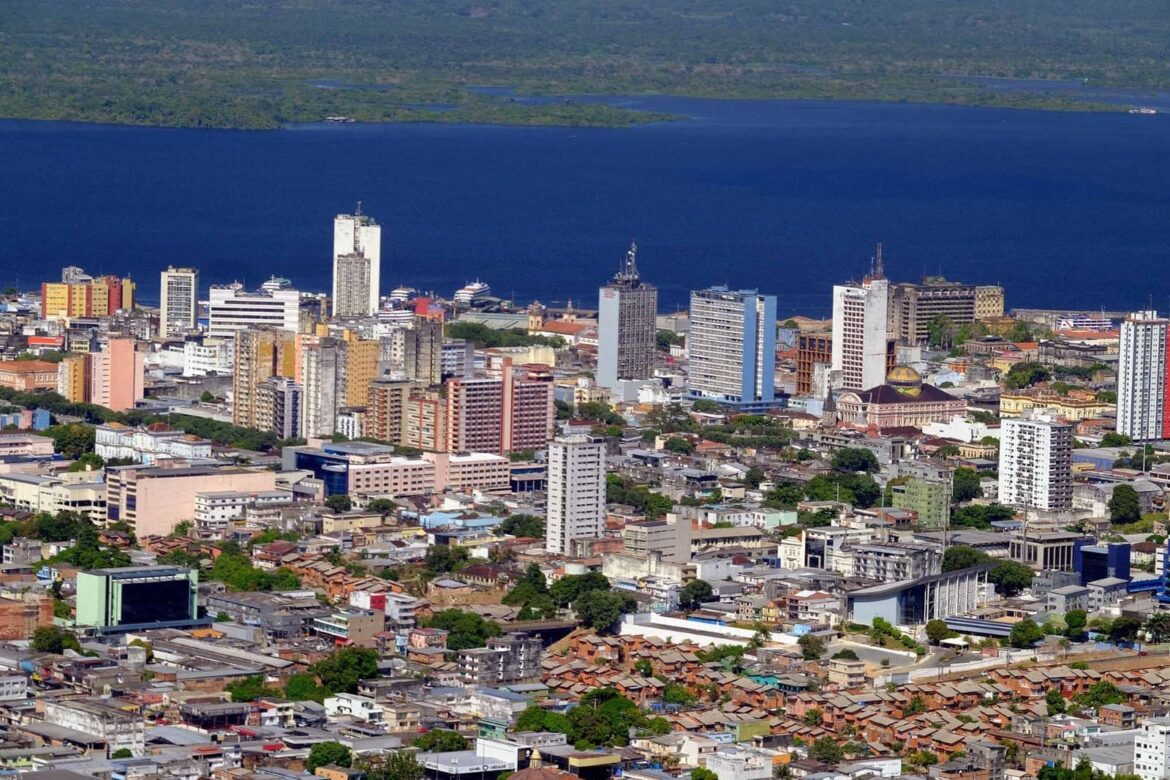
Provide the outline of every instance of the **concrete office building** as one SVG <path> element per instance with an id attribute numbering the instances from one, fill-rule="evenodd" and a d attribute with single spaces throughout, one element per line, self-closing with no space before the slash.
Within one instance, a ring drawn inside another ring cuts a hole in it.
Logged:
<path id="1" fill-rule="evenodd" d="M 299 374 L 304 391 L 301 406 L 301 435 L 307 438 L 331 437 L 335 433 L 338 407 L 343 405 L 346 394 L 346 377 L 344 345 L 338 340 L 326 337 L 318 339 L 315 343 L 303 344 L 300 349 Z"/>
<path id="2" fill-rule="evenodd" d="M 378 310 L 380 297 L 380 271 L 381 227 L 370 216 L 362 214 L 359 203 L 354 215 L 340 214 L 334 219 L 332 314 L 336 316 L 374 315 Z"/>
<path id="3" fill-rule="evenodd" d="M 1001 428 L 998 486 L 998 498 L 1000 503 L 1019 508 L 1049 512 L 1066 511 L 1072 509 L 1072 474 L 1071 469 L 1072 425 L 1041 418 L 1002 419 Z"/>
<path id="4" fill-rule="evenodd" d="M 258 327 L 271 327 L 295 333 L 299 330 L 300 314 L 300 294 L 298 290 L 274 287 L 253 292 L 246 292 L 237 285 L 211 287 L 209 297 L 209 321 L 208 336 L 229 339 L 241 331 Z"/>
<path id="5" fill-rule="evenodd" d="M 172 566 L 137 566 L 91 570 L 78 573 L 76 619 L 77 625 L 96 628 L 104 633 L 133 631 L 139 629 L 189 626 L 198 619 L 197 598 L 198 570 Z"/>
<path id="6" fill-rule="evenodd" d="M 607 388 L 614 388 L 619 380 L 638 380 L 653 377 L 656 348 L 657 288 L 642 282 L 636 264 L 636 245 L 631 244 L 619 271 L 608 284 L 599 289 L 598 357 L 596 379 L 598 385 Z"/>
<path id="7" fill-rule="evenodd" d="M 603 439 L 586 434 L 555 438 L 548 446 L 548 493 L 546 527 L 546 548 L 549 552 L 568 555 L 572 553 L 572 543 L 576 539 L 601 537 L 605 516 L 605 456 Z"/>
<path id="8" fill-rule="evenodd" d="M 165 337 L 183 334 L 194 330 L 197 322 L 198 271 L 193 268 L 168 266 L 166 270 L 161 272 L 160 287 L 161 306 L 159 334 Z"/>
<path id="9" fill-rule="evenodd" d="M 112 522 L 124 521 L 130 525 L 138 539 L 153 535 L 166 536 L 180 523 L 194 519 L 196 493 L 210 491 L 224 491 L 258 492 L 275 490 L 275 472 L 266 469 L 256 470 L 233 467 L 191 466 L 158 467 L 121 466 L 106 468 L 106 501 L 107 519 Z"/>
<path id="10" fill-rule="evenodd" d="M 955 329 L 971 324 L 976 318 L 976 286 L 972 285 L 949 282 L 941 277 L 924 277 L 920 284 L 904 283 L 895 284 L 890 289 L 891 308 L 890 315 L 894 335 L 900 343 L 908 345 L 925 345 L 929 343 L 931 325 L 937 320 L 944 319 Z"/>
<path id="11" fill-rule="evenodd" d="M 883 384 L 888 373 L 888 355 L 889 351 L 888 326 L 889 291 L 883 270 L 879 245 L 875 269 L 859 283 L 833 286 L 833 331 L 831 369 L 839 374 L 842 389 L 858 391 L 866 390 Z"/>
<path id="12" fill-rule="evenodd" d="M 688 393 L 693 398 L 703 398 L 742 408 L 766 408 L 774 403 L 776 300 L 774 296 L 762 295 L 753 290 L 732 291 L 722 285 L 692 292 L 689 318 L 690 326 L 687 337 L 688 373 Z"/>
<path id="13" fill-rule="evenodd" d="M 1117 432 L 1136 441 L 1150 441 L 1170 438 L 1170 360 L 1170 320 L 1158 317 L 1156 311 L 1143 311 L 1132 314 L 1121 325 L 1118 372 Z"/>

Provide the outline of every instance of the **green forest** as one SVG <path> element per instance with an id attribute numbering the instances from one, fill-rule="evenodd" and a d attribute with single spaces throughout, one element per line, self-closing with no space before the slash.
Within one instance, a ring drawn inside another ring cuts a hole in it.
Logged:
<path id="1" fill-rule="evenodd" d="M 568 98 L 537 106 L 469 88 L 475 85 L 509 86 L 521 95 L 662 94 L 702 96 L 889 100 L 1070 109 L 1102 108 L 1062 93 L 990 90 L 957 77 L 974 75 L 1034 79 L 1069 79 L 1095 86 L 1170 87 L 1170 4 L 1158 0 L 584 0 L 7 0 L 0 4 L 0 116 L 176 126 L 266 128 L 342 114 L 363 121 L 433 121 L 616 126 L 666 118 Z"/>

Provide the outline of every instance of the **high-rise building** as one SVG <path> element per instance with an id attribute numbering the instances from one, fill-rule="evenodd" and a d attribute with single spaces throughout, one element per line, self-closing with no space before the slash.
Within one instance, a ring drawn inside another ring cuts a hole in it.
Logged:
<path id="1" fill-rule="evenodd" d="M 555 420 L 555 395 L 554 378 L 552 370 L 542 366 L 532 365 L 514 369 L 509 363 L 503 368 L 504 405 L 503 440 L 503 452 L 523 452 L 544 448 L 552 437 Z"/>
<path id="2" fill-rule="evenodd" d="M 893 285 L 890 289 L 891 306 L 890 319 L 894 335 L 904 345 L 926 345 L 930 341 L 932 325 L 943 320 L 955 329 L 971 324 L 976 318 L 977 286 L 950 282 L 940 277 L 925 277 L 920 284 L 902 283 Z"/>
<path id="3" fill-rule="evenodd" d="M 654 374 L 656 347 L 657 288 L 641 281 L 636 264 L 636 245 L 632 244 L 619 270 L 610 283 L 600 288 L 599 297 L 598 353 L 596 379 L 599 386 L 613 389 L 619 380 L 648 379 Z"/>
<path id="4" fill-rule="evenodd" d="M 407 376 L 411 380 L 429 385 L 438 384 L 442 381 L 442 323 L 422 317 L 415 316 L 412 328 L 404 332 L 404 343 L 403 366 Z"/>
<path id="5" fill-rule="evenodd" d="M 1118 372 L 1117 432 L 1137 441 L 1146 441 L 1170 438 L 1170 320 L 1159 318 L 1156 311 L 1142 311 L 1132 314 L 1121 325 Z"/>
<path id="6" fill-rule="evenodd" d="M 1073 436 L 1071 425 L 1040 417 L 1006 419 L 1002 420 L 999 463 L 998 498 L 1000 503 L 1015 507 L 1045 511 L 1059 511 L 1072 509 L 1072 486 L 1071 457 Z"/>
<path id="7" fill-rule="evenodd" d="M 302 419 L 300 425 L 301 435 L 307 438 L 330 437 L 334 434 L 338 407 L 345 406 L 345 393 L 344 346 L 339 340 L 324 336 L 311 343 L 302 345 L 300 352 L 300 383 L 303 389 L 301 408 Z"/>
<path id="8" fill-rule="evenodd" d="M 380 294 L 380 264 L 381 228 L 370 216 L 361 214 L 360 202 L 354 215 L 338 214 L 334 222 L 332 314 L 336 316 L 347 316 L 373 314 L 378 311 Z"/>
<path id="9" fill-rule="evenodd" d="M 255 390 L 256 421 L 253 427 L 275 433 L 281 439 L 301 438 L 302 434 L 300 427 L 302 415 L 301 409 L 303 398 L 302 387 L 291 378 L 282 376 L 272 376 L 260 383 Z"/>
<path id="10" fill-rule="evenodd" d="M 75 353 L 65 356 L 58 365 L 58 379 L 57 392 L 67 400 L 74 403 L 86 403 L 90 401 L 91 369 L 89 353 Z"/>
<path id="11" fill-rule="evenodd" d="M 441 451 L 446 443 L 446 408 L 445 400 L 438 391 L 418 388 L 412 391 L 407 401 L 406 413 L 405 436 L 401 444 L 406 446 L 429 451 Z"/>
<path id="12" fill-rule="evenodd" d="M 450 452 L 475 452 L 505 454 L 511 452 L 544 448 L 552 436 L 555 419 L 554 388 L 551 371 L 542 366 L 527 366 L 515 369 L 507 362 L 499 376 L 464 378 L 454 378 L 446 381 L 446 409 L 443 419 L 446 435 L 444 450 Z"/>
<path id="13" fill-rule="evenodd" d="M 602 438 L 584 435 L 555 438 L 548 446 L 548 494 L 546 524 L 546 550 L 553 553 L 572 554 L 572 544 L 575 539 L 601 537 L 605 516 L 605 447 Z"/>
<path id="14" fill-rule="evenodd" d="M 502 379 L 494 377 L 450 379 L 445 383 L 447 399 L 446 419 L 447 423 L 447 440 L 445 450 L 451 452 L 476 452 L 503 453 L 503 414 L 504 398 Z"/>
<path id="15" fill-rule="evenodd" d="M 370 383 L 368 387 L 368 401 L 365 428 L 366 436 L 393 444 L 404 444 L 407 413 L 407 403 L 411 393 L 412 383 L 405 379 L 383 378 Z"/>
<path id="16" fill-rule="evenodd" d="M 797 338 L 796 369 L 796 394 L 803 396 L 813 394 L 818 372 L 827 370 L 832 364 L 832 334 L 817 333 L 801 334 Z"/>
<path id="17" fill-rule="evenodd" d="M 293 377 L 296 370 L 294 333 L 286 330 L 273 328 L 250 328 L 236 333 L 233 373 L 233 423 L 240 426 L 266 429 L 271 422 L 270 418 L 261 413 L 258 407 L 257 390 L 262 383 L 274 376 Z"/>
<path id="18" fill-rule="evenodd" d="M 105 345 L 102 351 L 88 354 L 90 383 L 89 402 L 116 411 L 123 411 L 133 408 L 144 396 L 144 354 L 137 350 L 135 339 L 111 339 Z"/>
<path id="19" fill-rule="evenodd" d="M 133 309 L 136 285 L 131 279 L 114 276 L 90 278 L 83 275 L 70 277 L 83 280 L 77 282 L 43 283 L 41 292 L 42 298 L 42 318 L 107 317 L 120 310 Z"/>
<path id="20" fill-rule="evenodd" d="M 688 391 L 691 396 L 743 407 L 753 405 L 766 406 L 774 402 L 776 315 L 776 298 L 750 290 L 732 291 L 723 285 L 692 292 L 687 340 L 688 370 Z"/>
<path id="21" fill-rule="evenodd" d="M 300 291 L 288 288 L 264 289 L 253 292 L 247 292 L 237 285 L 217 286 L 210 287 L 209 300 L 209 324 L 208 335 L 217 338 L 232 338 L 241 330 L 256 327 L 274 327 L 294 333 L 299 330 L 300 314 Z"/>
<path id="22" fill-rule="evenodd" d="M 875 270 L 860 283 L 833 286 L 833 320 L 832 369 L 840 372 L 841 387 L 846 390 L 866 390 L 883 384 L 888 373 L 887 357 L 889 352 L 888 327 L 889 289 L 883 272 L 879 244 Z"/>
<path id="23" fill-rule="evenodd" d="M 195 329 L 197 318 L 198 272 L 195 268 L 178 268 L 169 265 L 166 270 L 161 272 L 160 288 L 161 308 L 159 329 L 163 337 L 182 334 Z"/>
<path id="24" fill-rule="evenodd" d="M 339 405 L 355 407 L 367 406 L 370 383 L 378 378 L 381 346 L 380 341 L 375 339 L 362 339 L 352 331 L 346 330 L 343 334 L 342 346 L 344 355 L 345 397 L 343 404 L 339 399 Z"/>

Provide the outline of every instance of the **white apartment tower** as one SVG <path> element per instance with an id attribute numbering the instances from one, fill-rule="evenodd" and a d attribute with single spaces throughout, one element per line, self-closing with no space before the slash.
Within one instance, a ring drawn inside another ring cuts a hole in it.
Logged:
<path id="1" fill-rule="evenodd" d="M 1141 311 L 1133 314 L 1124 321 L 1121 328 L 1118 376 L 1117 432 L 1137 442 L 1170 438 L 1170 417 L 1167 413 L 1170 399 L 1168 352 L 1170 348 L 1170 320 L 1159 318 L 1156 311 Z"/>
<path id="2" fill-rule="evenodd" d="M 346 386 L 345 357 L 342 345 L 336 339 L 325 337 L 314 343 L 303 344 L 300 351 L 300 374 L 303 393 L 300 405 L 301 419 L 300 427 L 301 435 L 307 438 L 329 437 L 334 435 L 338 408 L 345 405 Z"/>
<path id="3" fill-rule="evenodd" d="M 1020 508 L 1051 512 L 1072 509 L 1072 488 L 1071 457 L 1073 437 L 1071 425 L 1033 415 L 1029 418 L 1007 419 L 1002 420 L 999 466 L 998 497 L 1000 503 Z"/>
<path id="4" fill-rule="evenodd" d="M 1167 780 L 1170 776 L 1170 717 L 1146 718 L 1134 738 L 1133 772 L 1143 780 Z"/>
<path id="5" fill-rule="evenodd" d="M 636 245 L 632 243 L 619 270 L 610 283 L 599 289 L 598 359 L 596 377 L 599 386 L 613 389 L 619 380 L 650 379 L 654 371 L 656 343 L 657 288 L 642 282 L 636 264 Z"/>
<path id="6" fill-rule="evenodd" d="M 887 371 L 889 286 L 884 274 L 879 244 L 874 270 L 858 284 L 835 285 L 833 290 L 831 370 L 839 373 L 842 389 L 857 391 L 867 390 L 885 383 Z"/>
<path id="7" fill-rule="evenodd" d="M 586 434 L 555 438 L 548 446 L 548 495 L 546 525 L 546 551 L 553 553 L 570 555 L 574 539 L 600 537 L 604 526 L 605 510 L 605 456 L 603 439 Z"/>
<path id="8" fill-rule="evenodd" d="M 334 222 L 332 316 L 356 316 L 372 314 L 378 312 L 380 292 L 380 263 L 381 227 L 370 217 L 361 213 L 360 202 L 353 215 L 343 214 L 337 215 Z"/>
<path id="9" fill-rule="evenodd" d="M 160 291 L 161 302 L 160 323 L 160 332 L 163 337 L 182 334 L 195 329 L 197 318 L 198 272 L 195 268 L 177 268 L 169 265 L 166 270 L 161 272 Z"/>
<path id="10" fill-rule="evenodd" d="M 208 335 L 215 338 L 231 339 L 239 332 L 254 327 L 271 327 L 294 332 L 299 330 L 300 304 L 300 292 L 293 289 L 264 289 L 254 292 L 245 292 L 240 285 L 211 286 L 209 293 L 209 324 Z"/>

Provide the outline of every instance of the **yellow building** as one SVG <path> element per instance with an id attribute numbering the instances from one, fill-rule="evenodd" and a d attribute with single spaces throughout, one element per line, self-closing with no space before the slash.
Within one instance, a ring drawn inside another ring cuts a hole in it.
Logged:
<path id="1" fill-rule="evenodd" d="M 88 354 L 73 354 L 64 358 L 58 365 L 57 392 L 69 401 L 76 403 L 82 403 L 90 401 L 90 362 Z"/>
<path id="2" fill-rule="evenodd" d="M 133 309 L 136 285 L 130 278 L 122 279 L 116 276 L 104 276 L 80 283 L 42 283 L 42 318 L 68 318 L 85 316 L 104 317 L 109 316 L 120 310 Z"/>
<path id="3" fill-rule="evenodd" d="M 1023 390 L 1015 392 L 1005 391 L 1000 397 L 1000 416 L 1006 418 L 1020 417 L 1024 412 L 1034 409 L 1048 410 L 1072 422 L 1098 418 L 1116 410 L 1115 404 L 1097 400 L 1092 393 L 1072 391 L 1066 397 L 1051 392 Z"/>
<path id="4" fill-rule="evenodd" d="M 994 285 L 980 285 L 975 288 L 975 319 L 979 321 L 993 320 L 1004 316 L 1005 306 L 1003 287 Z"/>
<path id="5" fill-rule="evenodd" d="M 247 427 L 266 427 L 268 421 L 261 419 L 257 396 L 257 388 L 270 377 L 295 377 L 297 352 L 294 333 L 285 330 L 256 328 L 239 331 L 236 335 L 235 359 L 233 377 L 233 424 Z"/>
<path id="6" fill-rule="evenodd" d="M 343 334 L 346 358 L 346 396 L 344 400 L 344 406 L 369 406 L 370 383 L 378 378 L 378 366 L 381 353 L 381 341 L 362 339 L 354 332 L 347 330 Z"/>

